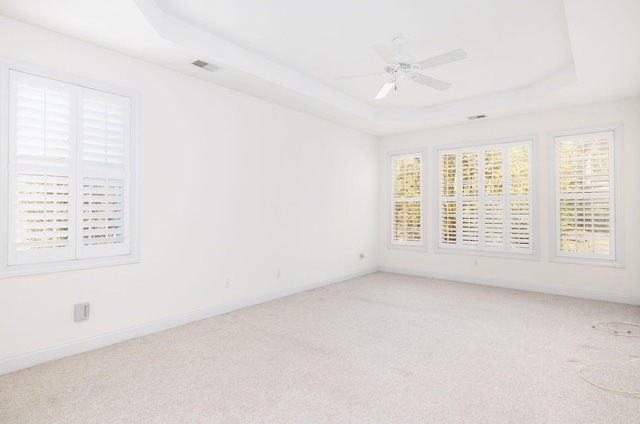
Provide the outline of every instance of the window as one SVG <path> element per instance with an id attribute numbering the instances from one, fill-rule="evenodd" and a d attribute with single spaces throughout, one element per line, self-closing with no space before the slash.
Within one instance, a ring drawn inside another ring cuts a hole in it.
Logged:
<path id="1" fill-rule="evenodd" d="M 135 249 L 132 239 L 133 182 L 132 125 L 132 97 L 10 69 L 8 73 L 8 136 L 3 137 L 2 152 L 6 152 L 1 165 L 4 184 L 2 189 L 3 209 L 1 214 L 6 243 L 0 263 L 0 273 L 10 275 L 120 263 L 133 260 Z M 121 258 L 118 263 L 104 259 Z"/>
<path id="2" fill-rule="evenodd" d="M 423 246 L 421 189 L 422 183 L 422 153 L 413 153 L 412 154 L 398 155 L 391 156 L 392 180 L 392 220 L 391 224 L 392 230 L 391 244 L 398 246 Z"/>
<path id="3" fill-rule="evenodd" d="M 438 204 L 438 248 L 444 249 L 479 252 L 496 252 L 522 254 L 533 254 L 531 172 L 531 140 L 524 141 L 438 150 L 439 197 Z"/>
<path id="4" fill-rule="evenodd" d="M 567 258 L 595 260 L 616 261 L 615 178 L 614 148 L 615 136 L 614 130 L 607 131 L 555 136 L 556 188 L 555 214 L 556 226 L 556 257 Z"/>

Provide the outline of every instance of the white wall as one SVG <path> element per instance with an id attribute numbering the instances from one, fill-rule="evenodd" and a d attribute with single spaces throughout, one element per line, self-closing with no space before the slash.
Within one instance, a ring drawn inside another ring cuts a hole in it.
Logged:
<path id="1" fill-rule="evenodd" d="M 0 279 L 0 360 L 135 327 L 204 309 L 374 270 L 377 265 L 378 153 L 376 138 L 79 41 L 0 17 L 0 56 L 26 62 L 133 89 L 140 93 L 140 116 L 142 259 L 140 264 L 13 278 Z M 91 302 L 91 317 L 87 322 L 73 323 L 73 304 L 80 302 Z M 228 277 L 231 288 L 223 288 Z"/>
<path id="2" fill-rule="evenodd" d="M 138 264 L 32 276 L 0 279 L 0 363 L 74 342 L 78 342 L 199 311 L 370 271 L 376 268 L 476 282 L 634 302 L 640 301 L 640 229 L 637 218 L 640 207 L 640 166 L 640 99 L 634 99 L 502 119 L 494 119 L 382 139 L 380 143 L 373 137 L 79 41 L 0 17 L 0 56 L 18 60 L 137 90 L 141 96 L 140 146 L 141 150 L 142 262 Z M 388 152 L 417 147 L 428 147 L 428 166 L 433 167 L 433 146 L 448 143 L 496 139 L 537 133 L 539 142 L 536 182 L 540 187 L 538 201 L 540 260 L 530 261 L 433 253 L 435 183 L 430 172 L 427 188 L 427 253 L 387 248 L 388 220 Z M 613 123 L 624 124 L 624 197 L 626 266 L 621 269 L 550 262 L 549 204 L 546 133 L 553 131 Z M 91 302 L 92 316 L 87 322 L 73 323 L 73 305 L 77 302 Z M 223 288 L 228 277 L 231 287 Z"/>
<path id="3" fill-rule="evenodd" d="M 381 238 L 380 265 L 383 270 L 501 286 L 640 304 L 640 191 L 638 187 L 640 176 L 640 99 L 637 98 L 520 116 L 471 122 L 467 124 L 384 138 L 380 147 L 380 195 L 384 206 L 381 216 L 380 230 Z M 537 211 L 539 260 L 506 259 L 434 252 L 436 228 L 434 220 L 437 191 L 434 174 L 436 147 L 443 144 L 491 140 L 528 135 L 537 135 L 537 156 L 534 183 L 537 187 Z M 622 123 L 624 156 L 622 205 L 625 219 L 624 240 L 625 268 L 619 268 L 551 262 L 553 237 L 550 223 L 551 207 L 555 194 L 549 190 L 549 180 L 552 175 L 548 158 L 549 132 Z M 428 179 L 425 208 L 427 218 L 426 235 L 428 251 L 422 252 L 389 248 L 389 183 L 388 154 L 396 150 L 426 148 L 428 155 L 426 165 Z"/>

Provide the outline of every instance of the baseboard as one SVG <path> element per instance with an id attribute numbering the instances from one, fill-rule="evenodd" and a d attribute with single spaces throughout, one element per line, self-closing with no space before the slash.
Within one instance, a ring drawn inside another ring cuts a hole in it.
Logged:
<path id="1" fill-rule="evenodd" d="M 640 305 L 640 298 L 632 296 L 620 295 L 608 293 L 577 289 L 545 285 L 540 285 L 480 278 L 456 274 L 444 273 L 437 273 L 404 268 L 380 266 L 378 271 L 391 273 L 424 277 L 435 279 L 452 281 L 497 287 L 566 296 L 634 305 Z"/>
<path id="2" fill-rule="evenodd" d="M 54 360 L 104 347 L 135 338 L 155 333 L 192 322 L 231 312 L 236 310 L 270 301 L 335 283 L 346 280 L 370 274 L 378 271 L 377 266 L 362 271 L 300 286 L 253 296 L 236 301 L 187 313 L 172 317 L 77 341 L 0 360 L 0 375 L 9 373 Z"/>

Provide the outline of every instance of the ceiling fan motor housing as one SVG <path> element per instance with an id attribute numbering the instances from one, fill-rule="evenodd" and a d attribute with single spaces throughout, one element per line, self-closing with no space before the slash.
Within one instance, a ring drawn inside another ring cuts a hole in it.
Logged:
<path id="1" fill-rule="evenodd" d="M 394 57 L 397 63 L 393 64 L 387 64 L 383 70 L 388 74 L 395 74 L 399 76 L 403 76 L 406 74 L 420 70 L 420 66 L 414 63 L 412 56 L 401 54 L 397 54 Z"/>
<path id="2" fill-rule="evenodd" d="M 398 65 L 409 68 L 414 62 L 412 57 L 408 55 L 400 54 L 398 54 L 394 56 L 394 57 Z"/>

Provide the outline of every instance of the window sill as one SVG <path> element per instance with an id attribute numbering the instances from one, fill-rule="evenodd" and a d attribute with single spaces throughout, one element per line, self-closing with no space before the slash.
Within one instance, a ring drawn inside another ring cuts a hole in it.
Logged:
<path id="1" fill-rule="evenodd" d="M 0 278 L 4 278 L 43 274 L 94 268 L 123 265 L 130 264 L 139 263 L 140 259 L 134 255 L 113 256 L 115 257 L 76 260 L 72 260 L 56 262 L 33 264 L 6 266 L 0 270 Z"/>
<path id="2" fill-rule="evenodd" d="M 540 259 L 536 253 L 517 253 L 499 252 L 459 249 L 451 249 L 436 247 L 434 249 L 434 253 L 451 254 L 484 257 L 489 257 L 503 259 L 511 259 L 535 261 L 539 261 Z"/>
<path id="3" fill-rule="evenodd" d="M 579 265 L 592 266 L 596 266 L 614 268 L 625 268 L 624 263 L 620 260 L 601 260 L 589 258 L 575 258 L 555 256 L 556 257 L 551 258 L 551 262 L 568 264 Z"/>

